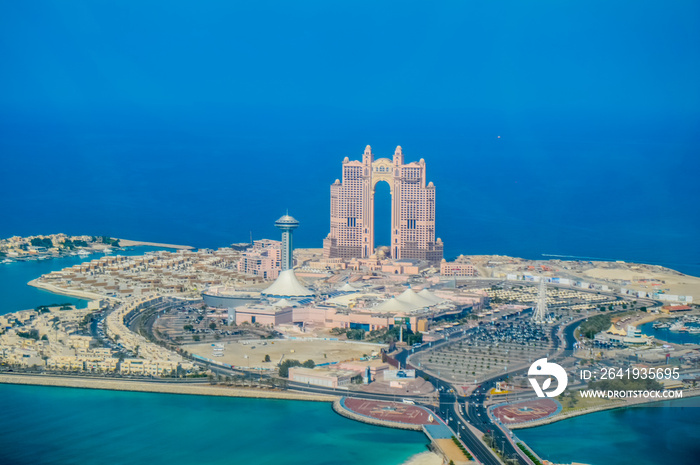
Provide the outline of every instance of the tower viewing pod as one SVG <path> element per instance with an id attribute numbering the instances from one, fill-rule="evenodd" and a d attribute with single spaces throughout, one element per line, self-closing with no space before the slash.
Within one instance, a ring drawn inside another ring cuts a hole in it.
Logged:
<path id="1" fill-rule="evenodd" d="M 293 270 L 293 242 L 292 238 L 293 230 L 299 227 L 299 222 L 287 213 L 275 222 L 275 226 L 282 231 L 282 270 L 276 280 L 267 288 L 261 292 L 261 296 L 275 298 L 300 299 L 313 297 L 314 293 L 300 283 Z"/>

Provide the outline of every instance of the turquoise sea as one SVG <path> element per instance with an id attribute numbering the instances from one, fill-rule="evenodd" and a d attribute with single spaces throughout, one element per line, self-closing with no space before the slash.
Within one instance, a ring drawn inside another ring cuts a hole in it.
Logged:
<path id="1" fill-rule="evenodd" d="M 338 416 L 327 405 L 303 402 L 213 398 L 209 397 L 82 390 L 75 389 L 0 385 L 0 407 L 4 420 L 0 422 L 0 463 L 21 463 L 82 464 L 103 463 L 106 456 L 112 464 L 245 463 L 334 464 L 353 463 L 401 464 L 409 457 L 425 450 L 425 437 L 421 434 L 380 428 L 353 422 Z M 699 399 L 689 399 L 662 404 L 673 408 L 643 407 L 602 412 L 516 433 L 545 458 L 560 462 L 580 461 L 594 465 L 641 464 L 663 464 L 669 456 L 677 463 L 694 463 L 686 459 L 700 452 L 697 445 L 700 438 L 700 420 Z M 87 257 L 66 257 L 49 260 L 14 263 L 0 267 L 0 291 L 3 296 L 0 314 L 44 304 L 68 301 L 82 305 L 84 301 L 48 293 L 26 285 L 28 281 L 46 273 L 101 256 L 96 254 Z M 124 255 L 136 255 L 158 249 L 151 247 L 136 247 L 119 252 Z"/>
<path id="2" fill-rule="evenodd" d="M 444 240 L 446 259 L 463 254 L 503 254 L 532 258 L 610 259 L 659 264 L 700 276 L 699 184 L 687 176 L 700 170 L 700 116 L 700 3 L 694 0 L 623 2 L 438 2 L 211 2 L 193 7 L 191 1 L 101 2 L 40 0 L 36 2 L 5 2 L 0 24 L 0 156 L 0 237 L 56 233 L 105 235 L 214 248 L 254 238 L 280 238 L 273 222 L 288 209 L 301 223 L 294 236 L 296 247 L 320 247 L 329 230 L 329 185 L 341 175 L 343 158 L 357 159 L 369 143 L 377 157 L 388 157 L 401 144 L 408 162 L 425 158 L 428 180 L 436 185 L 436 235 Z M 0 463 L 371 463 L 394 464 L 423 448 L 421 435 L 374 428 L 339 418 L 324 405 L 0 386 Z M 689 416 L 658 416 L 675 409 L 634 409 L 585 417 L 521 433 L 533 437 L 536 450 L 591 463 L 667 463 L 696 454 L 700 426 Z M 54 302 L 84 302 L 27 287 L 27 280 L 81 261 L 78 257 L 0 266 L 0 314 Z M 385 189 L 377 194 L 378 245 L 389 239 L 389 196 Z M 668 439 L 650 451 L 656 436 Z M 593 419 L 608 429 L 598 435 Z"/>
<path id="3" fill-rule="evenodd" d="M 626 465 L 697 464 L 700 459 L 700 398 L 695 397 L 644 406 L 604 411 L 578 417 L 539 427 L 516 431 L 516 435 L 523 440 L 543 458 L 558 463 L 580 462 L 592 465 Z"/>
<path id="4" fill-rule="evenodd" d="M 107 462 L 111 464 L 265 464 L 272 463 L 297 464 L 401 464 L 410 457 L 426 450 L 427 440 L 423 434 L 377 427 L 348 420 L 334 413 L 328 404 L 294 401 L 261 400 L 104 391 L 32 386 L 0 385 L 0 464 L 101 464 Z M 57 259 L 13 263 L 0 267 L 0 292 L 3 296 L 0 314 L 57 302 L 71 302 L 83 306 L 85 301 L 49 293 L 26 285 L 28 281 L 46 273 L 101 256 L 95 253 L 87 257 L 65 257 Z M 119 253 L 123 255 L 138 255 L 157 249 L 153 247 L 133 247 Z"/>
<path id="5" fill-rule="evenodd" d="M 328 403 L 250 399 L 121 392 L 33 386 L 0 385 L 0 409 L 3 419 L 0 423 L 0 463 L 5 464 L 120 465 L 234 464 L 337 465 L 390 465 L 403 463 L 411 456 L 425 451 L 427 442 L 424 434 L 362 424 L 337 415 Z"/>

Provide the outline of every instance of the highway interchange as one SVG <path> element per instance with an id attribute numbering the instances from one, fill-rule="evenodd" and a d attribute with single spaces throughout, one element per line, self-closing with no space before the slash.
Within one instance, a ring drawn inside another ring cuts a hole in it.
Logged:
<path id="1" fill-rule="evenodd" d="M 488 433 L 493 436 L 495 444 L 505 457 L 513 458 L 520 464 L 526 465 L 531 463 L 521 452 L 516 450 L 502 430 L 493 423 L 489 417 L 485 406 L 486 394 L 495 387 L 496 383 L 507 375 L 525 371 L 521 368 L 484 381 L 468 396 L 460 396 L 451 384 L 431 375 L 431 379 L 439 394 L 439 406 L 424 404 L 442 418 L 481 463 L 492 465 L 502 463 L 482 441 L 469 427 L 470 425 L 484 433 Z M 403 351 L 394 357 L 404 367 L 410 355 L 419 351 L 431 349 L 467 336 L 477 328 L 465 329 L 457 327 L 447 330 L 446 341 L 430 344 L 426 344 Z M 574 321 L 564 328 L 563 335 L 566 342 L 566 349 L 573 347 L 574 338 L 573 334 L 580 321 Z M 554 342 L 555 349 L 559 348 L 560 340 L 556 333 L 559 327 L 555 325 L 551 329 L 551 337 Z M 428 375 L 416 368 L 416 375 Z M 415 368 L 409 364 L 408 368 Z"/>
<path id="2" fill-rule="evenodd" d="M 516 370 L 510 371 L 484 381 L 468 396 L 459 395 L 457 390 L 450 383 L 410 365 L 408 361 L 409 356 L 417 352 L 434 349 L 469 336 L 478 331 L 479 326 L 467 328 L 460 325 L 444 330 L 444 339 L 402 350 L 391 357 L 403 367 L 411 369 L 416 368 L 416 376 L 429 376 L 438 393 L 438 406 L 434 402 L 434 396 L 419 397 L 372 393 L 351 393 L 355 396 L 374 400 L 395 401 L 408 397 L 423 406 L 430 409 L 446 423 L 457 437 L 461 439 L 479 462 L 490 465 L 496 465 L 503 463 L 471 428 L 490 434 L 493 438 L 493 442 L 502 455 L 513 461 L 507 462 L 528 465 L 533 463 L 514 447 L 504 431 L 492 422 L 484 405 L 487 393 L 505 376 L 526 371 L 521 367 Z M 250 378 L 252 383 L 254 378 L 268 378 L 269 374 L 250 372 L 197 362 L 222 376 L 243 375 Z M 348 396 L 348 390 L 333 389 L 288 382 L 288 389 L 312 393 Z M 575 341 L 573 334 L 581 320 L 569 322 L 560 334 L 566 342 L 565 350 L 572 348 Z M 556 351 L 560 345 L 559 325 L 552 325 L 550 337 Z M 129 318 L 128 325 L 134 330 L 138 329 L 144 315 L 134 315 Z M 95 336 L 103 336 L 96 320 L 90 326 L 91 333 Z M 166 305 L 147 315 L 151 323 L 158 311 L 165 309 Z M 513 315 L 504 315 L 494 321 L 513 319 Z M 525 314 L 519 318 L 528 318 Z M 485 322 L 481 325 L 491 324 Z"/>

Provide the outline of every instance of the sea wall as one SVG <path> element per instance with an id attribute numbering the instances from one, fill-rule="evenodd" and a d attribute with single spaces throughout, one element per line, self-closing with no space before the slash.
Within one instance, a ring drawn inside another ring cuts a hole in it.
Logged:
<path id="1" fill-rule="evenodd" d="M 77 388 L 160 393 L 252 398 L 277 399 L 331 402 L 339 398 L 335 396 L 318 394 L 308 394 L 300 392 L 237 388 L 218 385 L 200 384 L 188 384 L 173 382 L 152 382 L 81 377 L 38 375 L 0 374 L 0 383 L 7 384 L 53 386 Z"/>
<path id="2" fill-rule="evenodd" d="M 422 425 L 417 425 L 407 424 L 376 419 L 355 413 L 341 405 L 340 398 L 333 401 L 332 407 L 334 411 L 344 417 L 361 422 L 374 425 L 408 430 L 423 431 Z"/>

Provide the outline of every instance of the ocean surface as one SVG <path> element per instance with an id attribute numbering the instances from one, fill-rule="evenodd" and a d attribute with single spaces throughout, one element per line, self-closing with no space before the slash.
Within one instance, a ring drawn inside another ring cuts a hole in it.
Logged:
<path id="1" fill-rule="evenodd" d="M 501 254 L 536 259 L 548 258 L 620 260 L 659 264 L 696 276 L 700 275 L 700 250 L 695 239 L 700 236 L 700 218 L 697 207 L 700 183 L 675 183 L 677 173 L 700 171 L 700 159 L 696 155 L 700 140 L 683 143 L 665 134 L 638 134 L 614 137 L 604 132 L 585 138 L 570 127 L 540 128 L 537 136 L 510 135 L 496 140 L 499 124 L 479 128 L 467 119 L 460 123 L 470 128 L 447 141 L 439 128 L 436 133 L 414 131 L 353 135 L 357 128 L 337 139 L 302 141 L 288 134 L 258 140 L 252 135 L 240 141 L 221 134 L 188 137 L 176 125 L 141 135 L 128 125 L 118 134 L 106 135 L 89 126 L 72 128 L 70 141 L 37 121 L 3 124 L 0 112 L 0 148 L 6 168 L 0 171 L 0 237 L 56 233 L 102 235 L 165 243 L 215 248 L 253 239 L 281 237 L 273 222 L 287 211 L 302 223 L 294 233 L 295 247 L 320 247 L 329 230 L 330 184 L 340 176 L 343 157 L 359 158 L 366 143 L 374 144 L 377 156 L 390 156 L 397 144 L 402 144 L 407 161 L 426 159 L 428 179 L 436 184 L 437 236 L 444 240 L 446 259 L 462 254 Z M 53 188 L 27 192 L 21 179 L 9 174 L 22 170 L 21 160 L 37 157 L 42 161 L 32 174 L 35 183 Z M 388 242 L 389 195 L 381 191 L 377 197 L 377 224 L 387 231 L 377 231 L 377 245 Z M 674 163 L 658 165 L 660 152 L 673 154 Z M 41 141 L 26 136 L 35 130 L 43 134 Z M 653 189 L 642 186 L 652 175 Z M 657 167 L 651 176 L 648 167 Z"/>
<path id="2" fill-rule="evenodd" d="M 697 464 L 700 456 L 700 398 L 695 397 L 645 406 L 604 411 L 577 417 L 543 426 L 516 431 L 516 436 L 522 439 L 543 458 L 558 463 L 579 462 L 594 465 L 634 465 Z"/>
<path id="3" fill-rule="evenodd" d="M 45 260 L 15 261 L 9 264 L 0 264 L 0 314 L 10 313 L 16 311 L 35 308 L 40 305 L 48 305 L 56 303 L 70 303 L 82 308 L 87 305 L 87 301 L 72 297 L 55 294 L 27 285 L 28 282 L 39 277 L 44 274 L 63 269 L 85 261 L 101 258 L 105 254 L 95 253 L 85 257 L 77 256 L 67 256 Z M 149 251 L 164 250 L 172 250 L 147 246 L 129 247 L 119 251 L 115 251 L 112 255 L 122 255 L 127 256 L 142 255 Z"/>
<path id="4" fill-rule="evenodd" d="M 658 264 L 700 277 L 700 185 L 692 174 L 700 172 L 700 7 L 695 0 L 591 3 L 581 2 L 446 2 L 428 6 L 421 2 L 211 2 L 195 7 L 181 0 L 132 3 L 40 0 L 36 2 L 9 2 L 0 16 L 0 174 L 0 237 L 58 233 L 99 235 L 212 248 L 256 238 L 280 238 L 273 222 L 287 211 L 302 223 L 293 235 L 296 247 L 320 247 L 329 230 L 329 187 L 341 174 L 342 158 L 358 159 L 368 143 L 377 157 L 389 157 L 400 144 L 407 162 L 426 159 L 428 180 L 436 185 L 436 234 L 444 241 L 446 259 L 462 254 L 502 254 L 538 259 L 622 260 Z M 422 436 L 351 423 L 321 405 L 0 386 L 0 463 L 120 463 L 399 463 L 424 446 Z M 695 443 L 677 443 L 700 430 L 692 418 L 656 417 L 665 409 L 636 409 L 579 418 L 551 426 L 538 440 L 536 430 L 523 431 L 551 453 L 598 464 L 670 462 L 669 443 L 685 454 L 696 451 Z M 0 266 L 0 313 L 55 302 L 81 302 L 26 287 L 27 281 L 80 260 L 70 258 Z M 389 196 L 382 184 L 376 197 L 378 246 L 388 240 Z M 666 438 L 657 456 L 649 449 L 655 436 Z M 589 417 L 600 419 L 608 435 L 598 435 Z M 571 437 L 559 425 L 581 425 Z"/>
<path id="5" fill-rule="evenodd" d="M 0 464 L 100 465 L 107 463 L 115 465 L 243 464 L 334 465 L 397 465 L 426 450 L 427 440 L 423 433 L 392 429 L 359 423 L 337 415 L 328 403 L 228 398 L 106 391 L 32 386 L 0 385 Z"/>
<path id="6" fill-rule="evenodd" d="M 0 237 L 55 233 L 103 235 L 156 242 L 214 248 L 254 238 L 280 238 L 273 222 L 287 211 L 301 222 L 293 237 L 297 247 L 320 247 L 330 228 L 330 185 L 341 176 L 343 158 L 359 159 L 368 143 L 377 158 L 390 157 L 401 144 L 406 162 L 426 160 L 427 181 L 436 185 L 436 235 L 443 239 L 448 260 L 460 254 L 505 254 L 536 259 L 548 254 L 569 258 L 623 260 L 665 265 L 686 273 L 700 275 L 699 183 L 688 175 L 700 172 L 700 24 L 700 5 L 695 1 L 611 3 L 603 10 L 589 3 L 451 2 L 428 8 L 421 2 L 346 4 L 315 2 L 286 4 L 214 2 L 196 9 L 181 0 L 145 4 L 41 1 L 12 3 L 0 18 L 0 52 L 6 72 L 0 74 Z M 376 200 L 377 246 L 389 240 L 389 197 L 382 183 Z"/>

